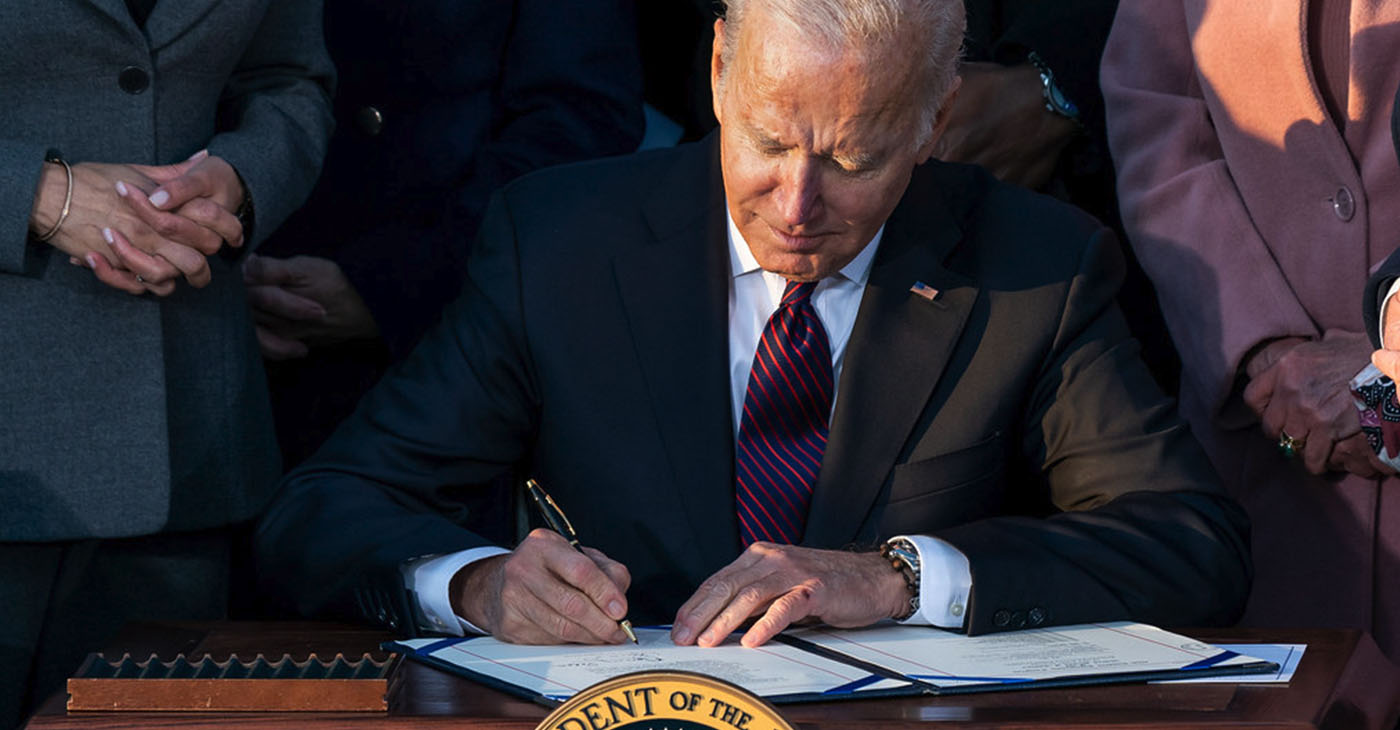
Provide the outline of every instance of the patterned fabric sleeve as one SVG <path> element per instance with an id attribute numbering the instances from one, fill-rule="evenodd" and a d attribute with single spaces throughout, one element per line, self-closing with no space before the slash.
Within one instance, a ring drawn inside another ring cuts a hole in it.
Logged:
<path id="1" fill-rule="evenodd" d="M 1351 392 L 1359 413 L 1361 428 L 1373 450 L 1380 460 L 1393 468 L 1400 469 L 1400 403 L 1397 399 L 1395 382 L 1383 374 L 1373 365 L 1368 365 L 1351 382 Z"/>

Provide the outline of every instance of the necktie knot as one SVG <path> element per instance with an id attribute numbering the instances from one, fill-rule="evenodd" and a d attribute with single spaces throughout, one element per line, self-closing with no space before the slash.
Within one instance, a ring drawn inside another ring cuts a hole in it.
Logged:
<path id="1" fill-rule="evenodd" d="M 817 281 L 805 282 L 794 281 L 788 280 L 781 302 L 781 306 L 797 305 L 809 300 L 818 283 Z"/>

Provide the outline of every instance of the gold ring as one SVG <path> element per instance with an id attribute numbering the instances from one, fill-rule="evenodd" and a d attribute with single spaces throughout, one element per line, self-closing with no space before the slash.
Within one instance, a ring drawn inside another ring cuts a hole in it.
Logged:
<path id="1" fill-rule="evenodd" d="M 1278 443 L 1278 448 L 1285 458 L 1293 458 L 1304 447 L 1306 443 L 1304 439 L 1297 439 L 1289 435 L 1285 432 L 1281 431 Z"/>

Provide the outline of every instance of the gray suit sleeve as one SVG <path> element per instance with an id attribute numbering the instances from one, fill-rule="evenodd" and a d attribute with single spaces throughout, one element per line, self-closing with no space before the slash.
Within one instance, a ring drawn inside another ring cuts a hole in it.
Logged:
<path id="1" fill-rule="evenodd" d="M 24 273 L 28 246 L 28 231 L 29 219 L 43 165 L 45 149 L 38 145 L 0 139 L 0 272 L 18 274 Z"/>
<path id="2" fill-rule="evenodd" d="M 208 143 L 210 152 L 228 161 L 242 178 L 255 204 L 256 220 L 252 245 L 259 243 L 304 202 L 318 176 L 334 122 L 330 100 L 335 72 L 323 43 L 321 0 L 281 0 L 269 4 L 258 30 L 223 91 L 219 111 L 220 132 Z"/>

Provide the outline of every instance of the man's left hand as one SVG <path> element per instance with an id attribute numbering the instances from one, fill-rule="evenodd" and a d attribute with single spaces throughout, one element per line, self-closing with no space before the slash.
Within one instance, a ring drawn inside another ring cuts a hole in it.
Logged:
<path id="1" fill-rule="evenodd" d="M 321 257 L 297 256 L 286 259 L 249 255 L 243 266 L 244 278 L 257 326 L 259 341 L 265 357 L 276 360 L 306 356 L 310 347 L 375 338 L 379 333 L 377 324 L 365 303 L 336 262 Z"/>
<path id="2" fill-rule="evenodd" d="M 759 542 L 750 546 L 739 558 L 706 580 L 678 611 L 672 630 L 672 640 L 679 645 L 716 646 L 750 617 L 759 616 L 740 641 L 746 648 L 761 645 L 790 625 L 805 619 L 815 619 L 835 627 L 862 627 L 906 612 L 910 601 L 904 578 L 877 553 L 827 550 Z"/>

